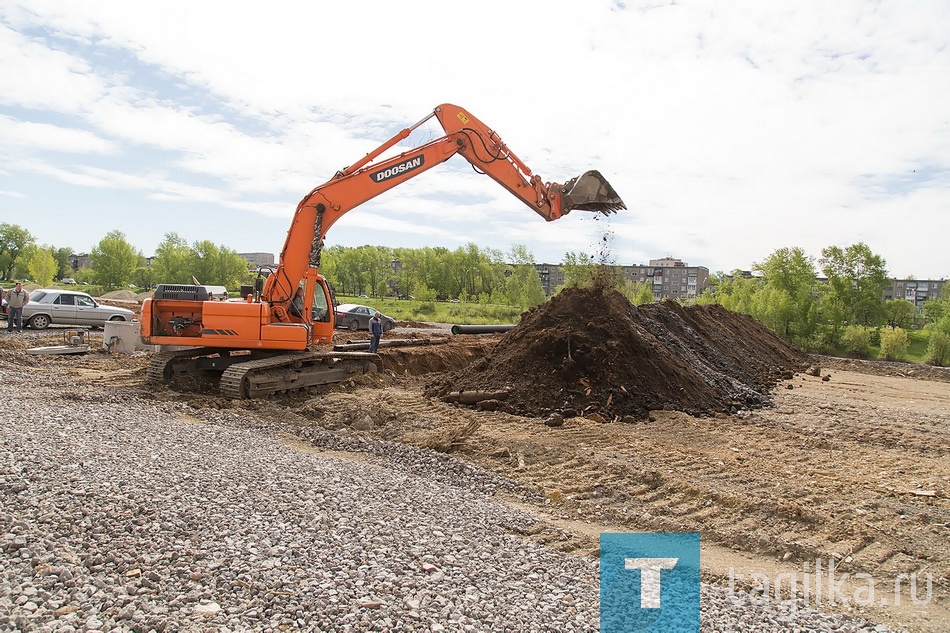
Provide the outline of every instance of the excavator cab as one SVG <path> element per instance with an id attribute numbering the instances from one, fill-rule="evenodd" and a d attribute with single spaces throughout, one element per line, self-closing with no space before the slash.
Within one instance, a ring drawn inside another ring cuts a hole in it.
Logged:
<path id="1" fill-rule="evenodd" d="M 306 273 L 298 288 L 297 293 L 288 306 L 288 312 L 292 320 L 307 324 L 310 328 L 310 344 L 329 343 L 332 339 L 334 328 L 331 291 L 325 278 L 311 267 Z"/>

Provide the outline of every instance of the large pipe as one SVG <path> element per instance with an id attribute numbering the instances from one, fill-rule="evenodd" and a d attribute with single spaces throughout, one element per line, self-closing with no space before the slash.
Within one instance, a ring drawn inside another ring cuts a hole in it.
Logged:
<path id="1" fill-rule="evenodd" d="M 452 325 L 451 330 L 452 334 L 456 335 L 461 334 L 476 334 L 499 333 L 507 332 L 508 331 L 515 327 L 515 325 Z"/>
<path id="2" fill-rule="evenodd" d="M 448 339 L 392 339 L 379 341 L 379 347 L 399 347 L 416 346 L 433 345 L 446 343 Z M 333 349 L 337 351 L 360 350 L 369 348 L 369 341 L 354 341 L 350 340 L 345 344 L 340 344 L 334 345 Z"/>

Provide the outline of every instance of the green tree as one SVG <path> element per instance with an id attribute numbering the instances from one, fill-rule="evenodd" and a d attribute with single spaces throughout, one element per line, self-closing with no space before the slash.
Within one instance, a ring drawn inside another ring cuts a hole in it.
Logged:
<path id="1" fill-rule="evenodd" d="M 778 249 L 763 261 L 755 264 L 753 270 L 761 273 L 764 281 L 763 293 L 759 299 L 757 309 L 772 330 L 789 339 L 794 335 L 806 336 L 812 332 L 817 324 L 809 320 L 809 315 L 814 313 L 811 308 L 815 302 L 813 291 L 817 279 L 813 258 L 807 256 L 803 249 L 796 247 Z"/>
<path id="2" fill-rule="evenodd" d="M 0 223 L 0 279 L 7 280 L 12 279 L 13 272 L 24 249 L 35 243 L 35 238 L 25 229 L 19 226 L 6 223 Z"/>
<path id="3" fill-rule="evenodd" d="M 464 246 L 452 251 L 445 260 L 450 277 L 450 284 L 447 289 L 446 295 L 450 297 L 474 297 L 483 292 L 490 293 L 494 279 L 492 262 L 488 254 L 481 252 L 475 243 L 469 243 Z"/>
<path id="4" fill-rule="evenodd" d="M 740 270 L 736 270 L 730 275 L 720 275 L 720 280 L 717 286 L 716 295 L 718 302 L 724 307 L 733 311 L 755 316 L 758 311 L 758 296 L 763 284 L 761 278 L 747 277 Z"/>
<path id="5" fill-rule="evenodd" d="M 593 256 L 582 252 L 576 252 L 571 251 L 566 252 L 560 264 L 564 279 L 564 284 L 560 287 L 588 287 L 592 285 L 594 281 L 595 271 Z"/>
<path id="6" fill-rule="evenodd" d="M 508 253 L 508 259 L 511 265 L 511 271 L 506 281 L 507 304 L 522 308 L 526 308 L 541 304 L 546 300 L 540 277 L 534 264 L 533 254 L 523 245 L 513 245 Z"/>
<path id="7" fill-rule="evenodd" d="M 823 249 L 820 261 L 823 272 L 828 279 L 834 300 L 840 304 L 848 322 L 866 325 L 876 325 L 882 322 L 884 310 L 881 299 L 884 289 L 890 284 L 885 260 L 880 256 L 874 254 L 866 244 L 860 243 L 843 248 L 833 246 Z"/>
<path id="8" fill-rule="evenodd" d="M 145 265 L 140 265 L 135 270 L 131 278 L 131 282 L 136 285 L 136 287 L 142 288 L 147 291 L 152 289 L 155 285 L 155 281 L 156 279 L 154 269 Z"/>
<path id="9" fill-rule="evenodd" d="M 855 325 L 849 325 L 844 330 L 841 339 L 846 352 L 864 358 L 868 356 L 870 350 L 871 338 L 869 329 L 863 326 Z"/>
<path id="10" fill-rule="evenodd" d="M 27 265 L 30 277 L 32 279 L 42 286 L 49 286 L 58 272 L 58 265 L 50 247 L 41 247 L 33 250 Z"/>
<path id="11" fill-rule="evenodd" d="M 633 283 L 627 283 L 624 294 L 633 305 L 642 305 L 655 302 L 656 298 L 653 292 L 653 287 L 652 282 L 646 281 Z"/>
<path id="12" fill-rule="evenodd" d="M 394 275 L 392 264 L 394 258 L 392 249 L 387 247 L 366 245 L 358 248 L 358 259 L 360 267 L 365 273 L 366 287 L 359 289 L 375 297 L 389 295 L 389 288 Z"/>
<path id="13" fill-rule="evenodd" d="M 928 299 L 923 305 L 922 308 L 925 319 L 928 324 L 936 323 L 940 321 L 946 314 L 950 314 L 950 284 L 945 284 L 940 297 Z"/>
<path id="14" fill-rule="evenodd" d="M 90 251 L 91 266 L 95 282 L 107 288 L 118 288 L 125 287 L 129 282 L 141 256 L 127 240 L 121 231 L 111 231 Z"/>
<path id="15" fill-rule="evenodd" d="M 65 277 L 71 277 L 74 272 L 70 263 L 70 258 L 73 254 L 73 249 L 66 247 L 61 248 L 51 248 L 52 253 L 57 263 L 57 267 L 56 278 L 61 279 Z"/>
<path id="16" fill-rule="evenodd" d="M 192 274 L 203 284 L 224 286 L 228 288 L 237 288 L 248 276 L 247 262 L 235 251 L 226 247 L 216 245 L 208 240 L 195 242 L 191 248 L 192 254 Z"/>
<path id="17" fill-rule="evenodd" d="M 881 357 L 885 360 L 905 360 L 910 342 L 907 332 L 901 328 L 882 328 L 880 331 L 880 339 Z"/>
<path id="18" fill-rule="evenodd" d="M 913 324 L 915 318 L 918 314 L 918 310 L 916 306 L 913 302 L 903 299 L 895 299 L 885 302 L 885 316 L 887 320 L 887 325 L 891 327 L 904 327 Z"/>
<path id="19" fill-rule="evenodd" d="M 176 233 L 170 232 L 165 235 L 163 240 L 156 249 L 153 264 L 155 283 L 176 284 L 192 284 L 193 254 L 186 240 L 181 237 Z"/>
<path id="20" fill-rule="evenodd" d="M 950 362 L 950 335 L 939 330 L 935 330 L 930 333 L 928 345 L 924 358 L 924 362 L 931 365 L 940 366 L 947 366 Z"/>

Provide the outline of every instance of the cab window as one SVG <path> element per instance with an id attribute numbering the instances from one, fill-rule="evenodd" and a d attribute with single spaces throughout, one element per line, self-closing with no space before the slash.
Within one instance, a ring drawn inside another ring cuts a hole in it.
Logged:
<path id="1" fill-rule="evenodd" d="M 327 297 L 322 284 L 318 283 L 315 286 L 312 310 L 312 317 L 314 322 L 328 322 L 330 319 L 330 311 L 327 301 Z"/>

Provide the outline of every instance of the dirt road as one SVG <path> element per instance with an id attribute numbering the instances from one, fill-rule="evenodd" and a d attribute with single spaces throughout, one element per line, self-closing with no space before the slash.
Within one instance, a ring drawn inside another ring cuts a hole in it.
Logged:
<path id="1" fill-rule="evenodd" d="M 785 579 L 779 597 L 787 597 L 789 577 L 813 586 L 804 606 L 853 612 L 916 631 L 950 631 L 950 377 L 940 370 L 924 373 L 925 379 L 898 376 L 894 366 L 823 360 L 820 376 L 796 375 L 773 390 L 774 407 L 698 418 L 674 411 L 653 411 L 648 419 L 632 423 L 604 423 L 572 416 L 560 427 L 547 426 L 542 419 L 466 408 L 423 395 L 430 375 L 457 368 L 485 354 L 497 339 L 480 337 L 430 347 L 384 350 L 389 370 L 344 386 L 281 396 L 255 402 L 223 400 L 214 395 L 180 394 L 167 390 L 151 394 L 158 399 L 187 399 L 195 408 L 231 408 L 293 426 L 315 425 L 332 430 L 355 426 L 378 438 L 443 449 L 517 482 L 531 493 L 508 501 L 539 518 L 528 536 L 564 551 L 585 555 L 595 552 L 600 531 L 698 531 L 703 536 L 703 568 L 708 579 L 754 589 L 770 578 L 769 595 Z M 144 384 L 144 359 L 93 354 L 81 358 L 26 358 L 25 364 L 57 364 L 74 390 L 90 379 L 148 391 Z M 815 598 L 814 570 L 818 564 L 826 575 L 832 561 L 837 573 L 838 604 L 828 602 L 828 591 Z M 0 341 L 0 354 L 22 354 L 23 344 Z M 866 593 L 873 584 L 874 595 L 869 606 Z M 917 580 L 915 605 L 910 580 Z"/>

